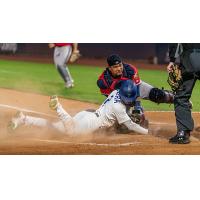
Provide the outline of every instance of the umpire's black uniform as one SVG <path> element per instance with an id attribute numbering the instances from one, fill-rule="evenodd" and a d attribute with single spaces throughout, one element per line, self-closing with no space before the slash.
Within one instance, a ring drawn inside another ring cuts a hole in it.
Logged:
<path id="1" fill-rule="evenodd" d="M 171 143 L 189 143 L 190 141 L 189 142 L 190 131 L 192 131 L 194 127 L 194 122 L 192 118 L 191 110 L 189 100 L 191 96 L 193 88 L 197 79 L 200 79 L 200 44 L 198 43 L 193 44 L 193 43 L 186 43 L 184 44 L 170 44 L 169 47 L 169 52 L 170 62 L 175 62 L 176 58 L 180 56 L 180 65 L 182 73 L 183 82 L 179 89 L 177 91 L 176 96 L 175 94 L 174 104 L 176 120 L 177 128 L 177 134 L 168 141 Z"/>

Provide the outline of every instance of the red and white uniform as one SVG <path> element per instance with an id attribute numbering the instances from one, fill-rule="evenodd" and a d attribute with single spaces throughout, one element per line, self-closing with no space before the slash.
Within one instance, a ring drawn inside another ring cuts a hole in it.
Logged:
<path id="1" fill-rule="evenodd" d="M 54 63 L 56 67 L 64 81 L 66 86 L 68 85 L 72 85 L 74 82 L 73 78 L 72 77 L 68 67 L 67 64 L 69 60 L 72 53 L 72 49 L 73 43 L 54 43 L 55 46 L 54 51 Z"/>

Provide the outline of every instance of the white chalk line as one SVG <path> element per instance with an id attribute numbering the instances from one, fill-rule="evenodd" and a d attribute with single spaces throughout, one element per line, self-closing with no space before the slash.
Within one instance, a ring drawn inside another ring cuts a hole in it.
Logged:
<path id="1" fill-rule="evenodd" d="M 54 143 L 65 144 L 80 145 L 96 146 L 102 146 L 115 147 L 128 146 L 132 146 L 140 144 L 142 144 L 142 142 L 139 142 L 135 141 L 137 142 L 121 143 L 113 144 L 97 143 L 82 143 L 78 142 L 80 143 L 72 142 L 63 141 L 55 140 L 48 140 L 36 139 L 32 139 L 35 141 L 41 142 Z"/>
<path id="2" fill-rule="evenodd" d="M 25 112 L 33 113 L 36 114 L 43 115 L 48 117 L 57 118 L 56 116 L 50 115 L 42 112 L 38 112 L 33 110 L 26 109 L 19 107 L 9 105 L 1 104 L 0 103 L 0 107 L 5 108 L 11 109 L 18 110 Z"/>
<path id="3" fill-rule="evenodd" d="M 171 124 L 164 122 L 149 122 L 149 124 L 154 125 L 162 125 L 175 126 L 175 124 Z"/>
<path id="4" fill-rule="evenodd" d="M 174 111 L 144 111 L 147 113 L 174 113 Z M 195 111 L 191 113 L 197 114 L 200 114 L 200 112 L 199 111 Z"/>
<path id="5" fill-rule="evenodd" d="M 75 145 L 79 145 L 94 146 L 111 147 L 121 147 L 138 146 L 144 145 L 147 146 L 159 146 L 161 145 L 157 140 L 157 145 L 156 143 L 154 144 L 135 141 L 135 142 L 120 143 L 114 144 L 92 143 L 81 143 L 71 142 L 55 140 L 49 140 L 35 139 L 30 140 L 33 141 L 42 142 L 51 143 L 64 144 Z M 199 139 L 194 137 L 193 135 L 191 138 L 194 141 L 199 141 Z M 167 141 L 167 145 L 168 143 L 168 142 L 166 138 L 159 138 L 160 142 L 162 140 L 163 142 L 163 139 Z"/>

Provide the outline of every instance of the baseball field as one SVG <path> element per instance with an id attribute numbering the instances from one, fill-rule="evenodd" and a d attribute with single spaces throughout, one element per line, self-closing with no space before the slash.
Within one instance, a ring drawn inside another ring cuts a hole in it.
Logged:
<path id="1" fill-rule="evenodd" d="M 0 132 L 0 154 L 140 154 L 200 154 L 200 106 L 198 102 L 199 92 L 199 83 L 198 81 L 192 95 L 193 109 L 193 114 L 195 122 L 195 129 L 191 138 L 192 142 L 187 145 L 173 145 L 168 143 L 168 138 L 176 133 L 175 119 L 173 109 L 173 105 L 162 104 L 158 105 L 149 101 L 142 100 L 142 105 L 144 106 L 146 115 L 150 123 L 150 134 L 146 136 L 132 133 L 128 134 L 119 134 L 112 132 L 106 132 L 91 135 L 77 136 L 69 136 L 58 133 L 47 128 L 40 128 L 22 126 L 12 133 L 7 130 L 7 123 L 17 110 L 21 110 L 30 115 L 47 118 L 52 121 L 57 120 L 56 114 L 48 108 L 49 96 L 54 94 L 58 95 L 64 108 L 72 115 L 82 110 L 90 108 L 96 109 L 105 98 L 100 93 L 96 85 L 96 81 L 103 68 L 99 66 L 71 65 L 70 70 L 75 82 L 75 87 L 72 89 L 66 89 L 53 64 L 31 62 L 4 60 L 0 60 L 0 71 L 1 75 L 0 80 L 0 107 L 1 111 Z M 152 70 L 138 67 L 141 79 L 153 85 L 162 88 L 169 89 L 167 82 L 167 74 L 165 70 Z"/>

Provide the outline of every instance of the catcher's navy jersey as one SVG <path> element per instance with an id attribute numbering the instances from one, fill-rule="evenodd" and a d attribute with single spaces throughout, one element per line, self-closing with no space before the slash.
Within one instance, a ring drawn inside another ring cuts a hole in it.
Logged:
<path id="1" fill-rule="evenodd" d="M 137 68 L 129 64 L 127 64 L 123 63 L 123 72 L 122 76 L 118 77 L 113 77 L 111 73 L 108 68 L 100 75 L 97 81 L 97 84 L 100 89 L 101 93 L 104 95 L 108 96 L 113 90 L 118 89 L 119 89 L 121 81 L 130 79 L 134 81 L 136 85 L 139 85 L 141 82 L 138 72 Z"/>

